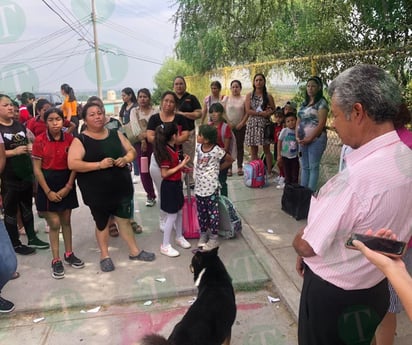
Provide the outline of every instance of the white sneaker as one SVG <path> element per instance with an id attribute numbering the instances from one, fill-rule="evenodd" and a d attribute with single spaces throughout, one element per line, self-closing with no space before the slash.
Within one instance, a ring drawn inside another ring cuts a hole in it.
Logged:
<path id="1" fill-rule="evenodd" d="M 134 175 L 133 178 L 133 184 L 138 184 L 139 182 L 138 176 Z"/>
<path id="2" fill-rule="evenodd" d="M 276 187 L 276 189 L 280 190 L 284 189 L 285 183 L 281 183 L 283 184 L 278 184 Z"/>
<path id="3" fill-rule="evenodd" d="M 285 178 L 283 177 L 279 177 L 279 179 L 277 183 L 280 185 L 284 184 L 283 185 L 286 183 L 285 182 Z"/>
<path id="4" fill-rule="evenodd" d="M 273 180 L 273 183 L 278 184 L 279 182 L 280 176 L 276 176 Z"/>
<path id="5" fill-rule="evenodd" d="M 169 244 L 166 246 L 161 245 L 160 250 L 161 254 L 171 257 L 176 257 L 180 255 L 180 253 L 176 250 Z"/>
<path id="6" fill-rule="evenodd" d="M 175 239 L 176 244 L 180 246 L 182 248 L 187 249 L 191 248 L 191 244 L 183 237 L 180 237 Z"/>

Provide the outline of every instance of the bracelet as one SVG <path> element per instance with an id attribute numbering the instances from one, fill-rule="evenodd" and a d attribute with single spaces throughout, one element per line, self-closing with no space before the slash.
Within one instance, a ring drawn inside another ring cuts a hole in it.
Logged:
<path id="1" fill-rule="evenodd" d="M 71 190 L 73 188 L 73 184 L 66 183 L 65 187 L 66 187 Z"/>
<path id="2" fill-rule="evenodd" d="M 47 193 L 47 195 L 51 192 L 52 192 L 51 188 Z"/>

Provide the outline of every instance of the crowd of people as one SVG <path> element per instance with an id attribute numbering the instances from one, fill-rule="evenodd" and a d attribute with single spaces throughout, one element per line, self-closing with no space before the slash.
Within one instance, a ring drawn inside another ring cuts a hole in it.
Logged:
<path id="1" fill-rule="evenodd" d="M 219 195 L 228 195 L 227 178 L 233 175 L 232 166 L 236 160 L 238 176 L 243 176 L 244 146 L 250 147 L 250 160 L 258 160 L 260 150 L 269 175 L 278 166 L 277 188 L 282 189 L 285 183 L 299 183 L 315 192 L 318 186 L 320 160 L 327 144 L 326 121 L 330 109 L 334 126 L 345 147 L 340 172 L 312 197 L 308 223 L 295 237 L 293 245 L 298 255 L 296 270 L 304 278 L 299 318 L 299 344 L 347 344 L 346 334 L 354 338 L 361 335 L 371 341 L 379 324 L 385 325 L 386 313 L 397 313 L 390 308 L 388 283 L 379 269 L 392 281 L 391 295 L 396 296 L 395 289 L 410 313 L 411 300 L 404 294 L 411 282 L 404 265 L 372 252 L 360 243 L 354 242 L 359 251 L 349 251 L 342 245 L 352 232 L 364 233 L 369 229 L 393 229 L 378 232 L 378 236 L 391 237 L 395 234 L 399 240 L 408 241 L 412 235 L 411 200 L 407 194 L 412 188 L 410 166 L 412 159 L 411 136 L 404 126 L 411 121 L 409 111 L 403 107 L 398 85 L 385 71 L 373 65 L 358 65 L 340 74 L 328 87 L 331 107 L 323 94 L 324 84 L 318 76 L 307 79 L 304 100 L 299 108 L 292 100 L 278 108 L 267 88 L 265 75 L 258 73 L 253 78 L 253 90 L 243 97 L 241 81 L 233 80 L 230 84 L 230 95 L 222 97 L 220 81 L 211 82 L 211 94 L 203 99 L 203 108 L 197 98 L 187 91 L 185 78 L 177 75 L 172 84 L 173 91 L 163 93 L 158 109 L 152 104 L 150 91 L 144 87 L 135 93 L 130 86 L 122 90 L 123 105 L 119 115 L 120 120 L 106 116 L 103 101 L 95 96 L 90 98 L 79 113 L 73 89 L 67 83 L 60 86 L 64 101 L 60 109 L 30 93 L 22 93 L 18 116 L 13 101 L 6 95 L 0 95 L 0 167 L 4 222 L 0 220 L 0 289 L 12 278 L 18 277 L 15 254 L 30 255 L 38 249 L 51 249 L 51 269 L 53 279 L 64 279 L 63 261 L 77 270 L 85 266 L 84 261 L 74 254 L 70 213 L 79 205 L 75 191 L 77 185 L 95 223 L 95 235 L 100 251 L 100 271 L 109 272 L 116 268 L 109 251 L 109 237 L 120 235 L 127 246 L 129 260 L 154 261 L 156 254 L 139 248 L 135 235 L 143 230 L 134 219 L 134 179 L 139 176 L 146 194 L 146 207 L 159 206 L 159 227 L 163 234 L 160 253 L 169 257 L 179 256 L 170 239 L 175 231 L 174 243 L 184 250 L 193 246 L 184 238 L 182 225 L 183 191 L 183 175 L 187 175 L 186 187 L 195 191 L 201 235 L 196 247 L 209 251 L 219 246 Z M 48 223 L 50 244 L 39 239 L 35 233 L 32 199 L 34 195 L 37 213 Z M 374 316 L 355 331 L 341 318 L 352 313 L 360 312 L 356 306 Z M 132 142 L 120 129 L 129 123 L 139 127 L 139 137 Z M 385 344 L 384 337 L 394 334 L 393 322 L 376 335 L 376 344 Z M 0 296 L 0 309 L 4 312 L 13 310 L 14 304 Z M 19 223 L 24 228 L 28 241 L 27 246 L 19 240 Z M 64 241 L 64 254 L 60 255 L 59 240 L 61 230 Z M 231 156 L 231 141 L 236 140 L 236 157 Z M 388 174 L 395 183 L 387 184 Z M 202 124 L 196 129 L 197 119 Z"/>

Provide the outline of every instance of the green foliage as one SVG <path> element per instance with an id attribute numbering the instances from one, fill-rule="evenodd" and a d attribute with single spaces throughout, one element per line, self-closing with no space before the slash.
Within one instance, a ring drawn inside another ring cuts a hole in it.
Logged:
<path id="1" fill-rule="evenodd" d="M 412 62 L 410 51 L 412 44 L 412 0 L 224 0 L 177 0 L 179 6 L 174 18 L 176 26 L 180 27 L 181 36 L 176 48 L 177 56 L 193 67 L 195 73 L 201 73 L 221 67 L 253 63 L 278 59 L 295 59 L 283 68 L 293 71 L 299 80 L 305 80 L 313 73 L 319 74 L 326 81 L 330 80 L 343 70 L 360 62 L 375 63 L 391 71 L 404 87 L 411 78 L 410 66 Z M 312 65 L 302 57 L 314 57 L 316 65 Z M 371 49 L 370 53 L 359 52 Z M 319 57 L 328 54 L 332 56 Z"/>
<path id="2" fill-rule="evenodd" d="M 159 71 L 154 78 L 156 86 L 153 91 L 152 100 L 154 104 L 159 104 L 161 96 L 164 92 L 173 89 L 173 81 L 176 76 L 181 75 L 189 75 L 193 73 L 193 69 L 185 62 L 181 60 L 177 60 L 172 58 L 165 59 L 165 61 Z"/>

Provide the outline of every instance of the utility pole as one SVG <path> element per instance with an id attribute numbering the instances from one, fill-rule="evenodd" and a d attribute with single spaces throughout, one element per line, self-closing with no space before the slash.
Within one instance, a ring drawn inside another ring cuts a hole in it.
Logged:
<path id="1" fill-rule="evenodd" d="M 101 81 L 100 65 L 99 58 L 99 51 L 97 35 L 96 21 L 95 0 L 91 0 L 91 5 L 92 11 L 91 16 L 93 27 L 94 41 L 95 57 L 96 73 L 96 77 L 97 89 L 99 98 L 103 100 L 102 86 Z"/>

